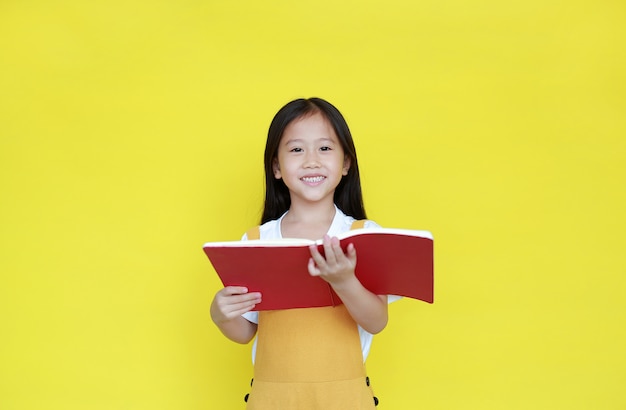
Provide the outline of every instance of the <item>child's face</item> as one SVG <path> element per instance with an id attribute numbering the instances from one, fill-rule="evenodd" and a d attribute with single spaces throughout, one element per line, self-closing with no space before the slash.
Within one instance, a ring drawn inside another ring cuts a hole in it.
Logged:
<path id="1" fill-rule="evenodd" d="M 327 200 L 333 201 L 334 192 L 342 177 L 347 175 L 350 165 L 349 159 L 345 157 L 343 149 L 332 126 L 326 118 L 320 113 L 299 118 L 291 122 L 285 129 L 279 145 L 277 157 L 274 161 L 273 168 L 275 179 L 282 179 L 289 189 L 292 203 L 299 200 L 310 202 L 315 202 Z"/>

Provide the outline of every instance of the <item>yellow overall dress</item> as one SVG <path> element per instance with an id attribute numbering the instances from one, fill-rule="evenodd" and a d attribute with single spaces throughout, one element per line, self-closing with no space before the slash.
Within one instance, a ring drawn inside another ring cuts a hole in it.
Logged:
<path id="1" fill-rule="evenodd" d="M 378 401 L 373 395 L 365 369 L 357 325 L 343 304 L 335 307 L 293 309 L 259 312 L 256 356 L 253 381 L 250 393 L 247 397 L 247 410 L 317 409 L 330 410 L 374 409 Z M 258 239 L 258 230 L 248 232 L 248 239 Z M 364 221 L 356 221 L 352 228 L 361 227 Z"/>

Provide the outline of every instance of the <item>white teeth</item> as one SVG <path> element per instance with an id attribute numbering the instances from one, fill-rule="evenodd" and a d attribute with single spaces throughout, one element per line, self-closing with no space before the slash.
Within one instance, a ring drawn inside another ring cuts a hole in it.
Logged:
<path id="1" fill-rule="evenodd" d="M 317 176 L 315 177 L 305 177 L 301 178 L 304 182 L 311 183 L 315 183 L 320 182 L 325 178 L 322 176 Z"/>

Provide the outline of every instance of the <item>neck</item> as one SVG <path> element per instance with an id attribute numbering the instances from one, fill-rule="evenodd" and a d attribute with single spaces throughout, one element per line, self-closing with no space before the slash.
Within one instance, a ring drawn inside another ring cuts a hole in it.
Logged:
<path id="1" fill-rule="evenodd" d="M 314 240 L 320 239 L 328 232 L 336 213 L 334 202 L 329 204 L 297 204 L 292 203 L 288 213 L 283 219 L 281 223 L 281 233 L 283 237 L 290 238 L 304 238 Z"/>
<path id="2" fill-rule="evenodd" d="M 292 223 L 309 224 L 324 224 L 332 222 L 336 212 L 334 203 L 331 201 L 327 203 L 306 203 L 292 202 L 288 212 L 285 218 Z"/>

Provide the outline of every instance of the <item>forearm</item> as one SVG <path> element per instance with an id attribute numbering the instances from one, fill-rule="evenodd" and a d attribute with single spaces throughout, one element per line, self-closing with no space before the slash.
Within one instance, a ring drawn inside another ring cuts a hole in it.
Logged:
<path id="1" fill-rule="evenodd" d="M 333 285 L 333 288 L 344 304 L 352 317 L 362 328 L 370 333 L 375 334 L 380 332 L 386 327 L 388 320 L 388 306 L 386 296 L 376 295 L 366 289 L 356 277 L 353 277 L 342 283 Z"/>
<path id="2" fill-rule="evenodd" d="M 214 322 L 223 334 L 229 339 L 235 342 L 243 344 L 249 343 L 256 334 L 257 326 L 255 323 L 250 322 L 243 317 L 241 316 L 226 321 L 218 322 L 214 320 Z"/>

